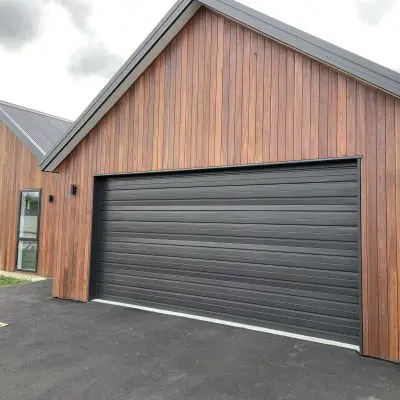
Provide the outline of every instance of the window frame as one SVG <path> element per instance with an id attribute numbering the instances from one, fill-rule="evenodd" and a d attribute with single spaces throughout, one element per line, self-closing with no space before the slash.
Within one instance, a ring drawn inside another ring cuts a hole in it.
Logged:
<path id="1" fill-rule="evenodd" d="M 16 244 L 15 253 L 14 270 L 15 272 L 24 273 L 30 273 L 35 274 L 37 273 L 39 257 L 40 230 L 41 212 L 42 188 L 31 188 L 27 189 L 19 189 L 19 196 L 17 214 L 17 221 L 16 228 L 17 226 L 16 237 Z M 30 238 L 24 239 L 20 237 L 21 211 L 22 199 L 24 193 L 28 193 L 31 192 L 35 192 L 39 194 L 37 222 L 37 233 L 35 239 Z M 35 269 L 33 270 L 18 269 L 18 263 L 19 243 L 24 240 L 30 240 L 36 243 L 36 258 Z"/>

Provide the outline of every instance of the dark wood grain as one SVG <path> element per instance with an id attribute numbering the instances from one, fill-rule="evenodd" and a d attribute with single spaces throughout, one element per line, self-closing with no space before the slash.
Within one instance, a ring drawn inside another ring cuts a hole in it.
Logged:
<path id="1" fill-rule="evenodd" d="M 302 108 L 302 122 L 301 126 L 302 136 L 301 149 L 301 159 L 310 159 L 311 125 L 311 104 L 310 106 L 311 98 L 311 59 L 307 58 L 303 58 L 303 74 L 302 95 L 302 99 L 303 103 Z"/>
<path id="2" fill-rule="evenodd" d="M 287 51 L 287 63 L 286 67 L 287 83 L 286 89 L 287 89 L 286 97 L 287 101 L 285 116 L 286 120 L 286 134 L 285 141 L 286 159 L 294 159 L 294 105 L 295 97 L 294 99 L 295 87 L 295 52 L 289 49 Z"/>
<path id="3" fill-rule="evenodd" d="M 386 128 L 386 141 L 385 146 L 386 168 L 385 174 L 386 182 L 386 215 L 385 215 L 387 231 L 386 235 L 387 241 L 386 245 L 387 257 L 388 306 L 388 358 L 392 359 L 396 357 L 399 351 L 397 318 L 398 314 L 398 299 L 397 284 L 398 280 L 397 269 L 397 229 L 395 217 L 397 213 L 396 204 L 396 173 L 393 166 L 396 166 L 396 148 L 395 115 L 395 102 L 393 98 L 386 96 L 385 102 L 386 118 L 385 122 Z"/>
<path id="4" fill-rule="evenodd" d="M 235 126 L 236 96 L 236 88 L 237 66 L 237 61 L 236 63 L 238 45 L 237 44 L 237 31 L 238 29 L 237 24 L 231 24 L 230 29 L 230 38 L 229 61 L 229 81 L 228 110 L 228 124 L 227 147 L 227 164 L 230 165 L 234 164 L 235 144 L 235 130 L 238 128 Z"/>
<path id="5" fill-rule="evenodd" d="M 400 100 L 397 99 L 395 102 L 395 125 L 394 129 L 395 139 L 395 155 L 396 159 L 395 166 L 395 170 L 396 190 L 395 188 L 396 196 L 396 210 L 395 219 L 396 217 L 397 244 L 396 248 L 397 252 L 396 256 L 397 260 L 396 267 L 394 265 L 393 268 L 397 270 L 397 283 L 398 283 L 400 275 L 400 204 L 400 133 Z M 399 344 L 400 328 L 400 318 L 398 318 L 393 320 L 392 323 L 397 325 L 397 337 L 391 336 L 393 341 L 396 342 L 393 346 L 395 348 L 397 347 L 398 352 L 400 352 Z M 393 297 L 397 291 L 397 304 L 398 316 L 400 311 L 400 290 L 399 285 L 395 284 Z M 396 360 L 395 355 L 390 359 Z M 391 218 L 395 217 L 392 214 L 390 217 Z M 391 164 L 392 169 L 394 164 Z M 400 355 L 397 357 L 400 358 Z"/>
<path id="6" fill-rule="evenodd" d="M 263 161 L 268 163 L 270 155 L 271 117 L 271 94 L 272 72 L 272 68 L 271 59 L 272 55 L 271 50 L 271 41 L 268 39 L 264 39 L 264 57 L 263 92 L 263 123 L 262 121 L 263 129 L 263 150 L 262 148 Z"/>
<path id="7" fill-rule="evenodd" d="M 379 351 L 386 359 L 388 356 L 388 306 L 387 253 L 387 226 L 386 181 L 386 104 L 385 100 L 386 96 L 383 92 L 377 92 L 377 110 L 376 121 L 377 125 L 376 152 L 377 171 L 376 190 L 377 212 L 376 216 L 377 220 L 377 237 L 378 241 L 377 252 L 378 280 L 379 302 Z"/>
<path id="8" fill-rule="evenodd" d="M 356 129 L 357 131 L 356 122 L 356 108 L 357 102 L 356 81 L 351 78 L 347 78 L 346 95 L 347 108 L 346 113 L 346 118 L 345 122 L 347 125 L 347 131 L 346 154 L 351 155 L 356 154 Z"/>
<path id="9" fill-rule="evenodd" d="M 241 121 L 242 129 L 242 139 L 241 160 L 241 164 L 248 164 L 249 137 L 249 109 L 250 87 L 250 71 L 251 49 L 251 32 L 247 30 L 244 30 L 243 39 L 243 84 L 242 97 L 243 105 Z"/>
<path id="10" fill-rule="evenodd" d="M 319 125 L 319 117 L 320 95 L 320 64 L 313 60 L 311 67 L 311 83 L 310 106 L 310 158 L 315 159 L 319 157 L 319 135 L 318 131 Z"/>
<path id="11" fill-rule="evenodd" d="M 238 24 L 236 34 L 236 57 L 235 64 L 236 62 L 235 91 L 235 95 L 236 99 L 235 103 L 234 126 L 234 147 L 233 164 L 240 164 L 241 160 L 242 146 L 242 118 L 243 100 L 242 96 L 243 92 L 243 52 L 244 50 L 243 27 Z"/>
<path id="12" fill-rule="evenodd" d="M 286 124 L 287 102 L 287 49 L 283 47 L 279 47 L 278 82 L 278 119 L 277 156 L 277 160 L 282 161 L 286 160 Z"/>
<path id="13" fill-rule="evenodd" d="M 338 117 L 337 113 L 338 107 L 338 72 L 329 69 L 329 87 L 328 110 L 328 154 L 327 152 L 328 157 L 337 157 L 337 133 Z"/>
<path id="14" fill-rule="evenodd" d="M 319 93 L 319 105 L 318 128 L 318 154 L 319 158 L 326 158 L 328 153 L 328 127 L 329 87 L 329 70 L 325 65 L 320 65 Z"/>
<path id="15" fill-rule="evenodd" d="M 278 130 L 279 108 L 279 52 L 280 46 L 276 42 L 272 42 L 271 47 L 272 78 L 271 87 L 271 118 L 270 141 L 270 150 L 269 161 L 274 162 L 278 161 Z"/>
<path id="16" fill-rule="evenodd" d="M 337 128 L 337 156 L 341 157 L 347 155 L 347 115 L 347 77 L 339 73 L 338 78 L 338 105 Z"/>
<path id="17" fill-rule="evenodd" d="M 222 99 L 223 103 L 221 119 L 222 119 L 222 129 L 221 152 L 221 162 L 224 166 L 228 164 L 228 146 L 229 124 L 229 117 L 228 112 L 229 108 L 230 76 L 230 44 L 231 40 L 230 31 L 230 27 L 231 23 L 227 20 L 224 20 L 224 38 L 223 61 L 223 94 Z"/>
<path id="18" fill-rule="evenodd" d="M 256 134 L 255 139 L 255 163 L 260 163 L 263 159 L 263 120 L 264 98 L 264 49 L 265 47 L 264 38 L 258 35 L 257 36 L 257 66 L 256 89 L 256 104 L 255 127 Z"/>
<path id="19" fill-rule="evenodd" d="M 201 12 L 202 17 L 198 19 L 200 21 L 198 34 L 199 40 L 199 57 L 198 62 L 199 88 L 197 98 L 197 110 L 198 114 L 196 136 L 196 168 L 204 164 L 204 139 L 205 135 L 204 128 L 205 116 L 204 109 L 205 81 L 205 64 L 206 52 L 208 53 L 210 49 L 205 47 L 205 23 L 206 17 L 205 8 Z M 226 135 L 227 145 L 228 145 L 229 134 Z M 227 53 L 230 54 L 229 48 Z M 228 102 L 229 100 L 229 94 L 228 96 Z M 229 119 L 229 112 L 228 117 Z"/>
<path id="20" fill-rule="evenodd" d="M 302 127 L 303 105 L 303 58 L 301 54 L 296 52 L 295 55 L 295 81 L 294 104 L 294 160 L 300 160 L 302 157 Z"/>
<path id="21" fill-rule="evenodd" d="M 369 351 L 373 354 L 380 354 L 380 339 L 379 334 L 380 330 L 379 307 L 379 301 L 375 303 L 379 299 L 378 278 L 378 246 L 377 223 L 377 121 L 377 94 L 375 90 L 367 87 L 366 96 L 366 147 L 365 151 L 367 162 L 367 198 L 366 205 L 367 209 L 368 229 L 367 233 L 368 237 L 367 249 L 368 253 L 368 291 L 369 301 L 368 299 L 369 318 L 370 322 L 368 331 L 369 335 Z"/>
<path id="22" fill-rule="evenodd" d="M 250 76 L 249 99 L 249 109 L 248 130 L 249 134 L 247 160 L 248 163 L 255 163 L 256 141 L 256 96 L 257 62 L 257 37 L 256 33 L 252 32 L 251 34 L 250 53 Z"/>

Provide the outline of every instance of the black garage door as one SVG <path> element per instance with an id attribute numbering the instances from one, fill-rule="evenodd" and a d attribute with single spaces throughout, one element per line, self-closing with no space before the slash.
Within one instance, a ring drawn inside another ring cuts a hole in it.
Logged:
<path id="1" fill-rule="evenodd" d="M 92 269 L 92 297 L 196 314 L 357 344 L 360 336 L 359 307 L 359 181 L 357 162 L 294 164 L 278 167 L 233 169 L 96 178 L 95 196 L 94 239 Z"/>

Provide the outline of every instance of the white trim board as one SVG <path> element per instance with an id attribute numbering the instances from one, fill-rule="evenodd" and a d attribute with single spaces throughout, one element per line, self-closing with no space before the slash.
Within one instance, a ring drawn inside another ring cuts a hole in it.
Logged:
<path id="1" fill-rule="evenodd" d="M 346 343 L 303 335 L 272 329 L 224 320 L 179 312 L 170 311 L 162 309 L 131 304 L 99 299 L 94 299 L 91 301 L 95 302 L 123 307 L 136 309 L 168 315 L 186 318 L 218 324 L 250 330 L 260 332 L 286 337 L 296 339 L 317 343 L 333 346 L 354 350 L 359 352 L 360 348 L 359 346 Z"/>

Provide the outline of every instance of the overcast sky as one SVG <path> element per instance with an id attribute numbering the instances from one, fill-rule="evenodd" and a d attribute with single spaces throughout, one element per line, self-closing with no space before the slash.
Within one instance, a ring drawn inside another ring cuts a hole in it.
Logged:
<path id="1" fill-rule="evenodd" d="M 0 0 L 0 99 L 72 119 L 77 117 L 171 7 L 176 0 Z M 400 0 L 242 0 L 241 2 L 269 15 L 388 67 L 400 71 L 400 53 L 399 49 L 400 27 Z"/>

